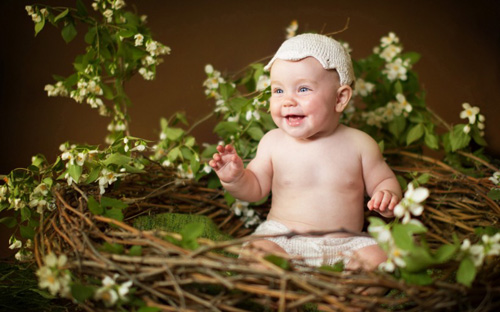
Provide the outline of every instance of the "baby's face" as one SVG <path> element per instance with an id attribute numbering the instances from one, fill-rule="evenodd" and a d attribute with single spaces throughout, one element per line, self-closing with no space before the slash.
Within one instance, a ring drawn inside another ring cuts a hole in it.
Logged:
<path id="1" fill-rule="evenodd" d="M 271 69 L 271 115 L 277 126 L 291 136 L 298 139 L 315 139 L 333 134 L 338 124 L 338 115 L 341 114 L 334 109 L 337 99 L 337 91 L 340 86 L 337 72 L 325 70 L 315 58 L 309 57 L 298 61 L 287 61 L 279 59 L 274 62 Z"/>

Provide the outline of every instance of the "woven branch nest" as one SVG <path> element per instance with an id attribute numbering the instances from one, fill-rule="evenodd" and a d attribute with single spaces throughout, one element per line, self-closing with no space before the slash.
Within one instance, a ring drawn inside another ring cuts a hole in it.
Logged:
<path id="1" fill-rule="evenodd" d="M 285 270 L 256 256 L 240 259 L 227 255 L 239 253 L 241 244 L 253 230 L 244 227 L 244 223 L 226 205 L 221 191 L 207 188 L 205 183 L 182 179 L 181 183 L 173 170 L 159 166 L 151 166 L 146 173 L 127 176 L 118 187 L 105 194 L 129 203 L 123 222 L 92 214 L 87 207 L 86 196 L 99 196 L 96 188 L 63 188 L 56 193 L 58 208 L 41 223 L 40 230 L 35 238 L 35 259 L 40 267 L 43 254 L 50 252 L 67 254 L 72 273 L 83 280 L 89 277 L 98 279 L 118 273 L 124 281 L 131 279 L 137 289 L 135 294 L 150 306 L 158 307 L 165 311 L 222 311 L 273 310 L 286 311 L 312 304 L 322 311 L 348 311 L 352 310 L 395 311 L 467 310 L 473 308 L 484 311 L 500 307 L 500 261 L 497 257 L 485 263 L 470 289 L 452 281 L 459 264 L 449 264 L 440 268 L 441 272 L 433 284 L 424 286 L 410 285 L 383 272 L 326 272 L 311 267 L 298 270 Z M 493 185 L 487 177 L 491 176 L 491 170 L 482 165 L 486 178 L 474 178 L 464 175 L 434 159 L 402 151 L 386 154 L 393 170 L 398 174 L 410 173 L 430 173 L 430 180 L 425 186 L 431 190 L 421 221 L 429 228 L 426 238 L 431 247 L 453 242 L 453 232 L 461 239 L 474 236 L 474 227 L 499 226 L 500 206 L 486 196 Z M 132 221 L 140 215 L 170 212 L 205 215 L 211 218 L 220 230 L 237 239 L 215 243 L 207 239 L 197 239 L 201 247 L 193 251 L 181 248 L 162 238 L 167 234 L 160 231 L 142 231 L 132 226 Z M 142 256 L 108 253 L 99 248 L 104 242 L 122 244 L 126 250 L 133 246 L 142 246 Z M 384 295 L 361 295 L 359 290 L 378 285 L 392 290 Z M 81 306 L 87 310 L 106 310 L 99 302 L 89 301 Z M 257 211 L 265 216 L 268 204 Z M 257 270 L 255 263 L 265 267 Z"/>

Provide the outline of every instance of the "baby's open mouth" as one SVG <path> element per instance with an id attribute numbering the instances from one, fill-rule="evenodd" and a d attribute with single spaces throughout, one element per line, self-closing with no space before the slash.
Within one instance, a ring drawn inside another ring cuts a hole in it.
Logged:
<path id="1" fill-rule="evenodd" d="M 292 126 L 296 126 L 300 125 L 303 120 L 306 117 L 303 115 L 297 115 L 292 114 L 284 116 L 286 119 L 288 124 Z"/>

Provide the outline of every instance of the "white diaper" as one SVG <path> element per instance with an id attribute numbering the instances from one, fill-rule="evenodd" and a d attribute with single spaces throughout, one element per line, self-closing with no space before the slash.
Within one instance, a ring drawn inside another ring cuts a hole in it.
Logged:
<path id="1" fill-rule="evenodd" d="M 373 238 L 364 236 L 340 237 L 323 237 L 297 235 L 289 238 L 283 236 L 264 238 L 275 243 L 285 250 L 288 254 L 294 258 L 293 262 L 296 264 L 303 264 L 311 266 L 333 265 L 339 261 L 343 261 L 347 265 L 354 251 L 369 246 L 378 244 Z M 273 235 L 286 234 L 292 232 L 283 224 L 273 220 L 268 220 L 259 225 L 252 235 Z"/>

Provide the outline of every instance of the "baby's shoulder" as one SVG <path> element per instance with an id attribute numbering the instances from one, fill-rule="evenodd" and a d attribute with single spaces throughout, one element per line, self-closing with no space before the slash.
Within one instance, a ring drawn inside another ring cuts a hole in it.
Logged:
<path id="1" fill-rule="evenodd" d="M 353 143 L 354 145 L 363 150 L 370 149 L 374 147 L 378 147 L 378 145 L 372 137 L 366 133 L 358 129 L 353 128 L 346 126 L 342 126 L 342 132 L 343 140 Z"/>

